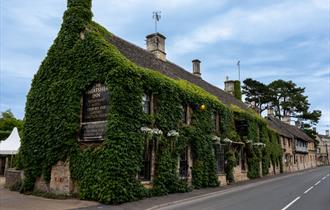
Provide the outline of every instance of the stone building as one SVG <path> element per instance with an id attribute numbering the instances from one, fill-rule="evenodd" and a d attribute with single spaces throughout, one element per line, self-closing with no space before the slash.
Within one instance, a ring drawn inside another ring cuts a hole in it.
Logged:
<path id="1" fill-rule="evenodd" d="M 329 165 L 330 163 L 330 137 L 329 130 L 326 130 L 326 131 L 325 135 L 319 134 L 316 137 L 316 141 L 318 142 L 316 150 L 317 165 Z"/>
<path id="2" fill-rule="evenodd" d="M 268 116 L 267 118 L 270 126 L 278 131 L 281 137 L 281 143 L 283 151 L 283 161 L 284 171 L 288 172 L 301 170 L 309 168 L 316 167 L 316 157 L 315 140 L 311 138 L 304 132 L 296 126 L 291 125 L 276 118 L 272 116 Z"/>
<path id="3" fill-rule="evenodd" d="M 68 0 L 68 8 L 64 15 L 61 29 L 33 81 L 27 100 L 25 122 L 21 153 L 25 178 L 22 190 L 37 190 L 67 194 L 78 193 L 82 199 L 97 200 L 106 203 L 118 203 L 140 199 L 146 196 L 188 191 L 191 187 L 197 188 L 224 185 L 229 181 L 239 181 L 259 177 L 262 172 L 266 174 L 270 156 L 275 157 L 274 172 L 278 171 L 282 151 L 265 151 L 265 145 L 280 146 L 276 132 L 269 128 L 264 120 L 246 106 L 240 99 L 239 83 L 232 81 L 226 81 L 228 93 L 204 80 L 200 60 L 193 59 L 191 70 L 186 70 L 168 60 L 166 56 L 166 37 L 158 32 L 146 36 L 146 49 L 137 46 L 109 32 L 101 26 L 92 21 L 91 0 Z M 304 136 L 294 135 L 293 142 L 307 141 Z M 262 160 L 261 153 L 266 152 L 267 158 Z M 298 151 L 294 146 L 293 155 Z"/>

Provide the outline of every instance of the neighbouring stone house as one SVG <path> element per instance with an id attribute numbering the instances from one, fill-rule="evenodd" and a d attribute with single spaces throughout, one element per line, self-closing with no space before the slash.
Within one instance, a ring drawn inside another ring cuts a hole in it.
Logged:
<path id="1" fill-rule="evenodd" d="M 316 137 L 316 141 L 318 142 L 316 150 L 317 165 L 329 165 L 330 163 L 330 137 L 329 130 L 326 130 L 326 131 L 325 135 L 319 134 Z"/>
<path id="2" fill-rule="evenodd" d="M 166 59 L 165 43 L 166 37 L 158 32 L 146 36 L 147 48 L 143 49 L 109 32 L 101 26 L 92 21 L 91 0 L 68 0 L 68 7 L 63 17 L 62 27 L 41 66 L 34 78 L 27 98 L 24 133 L 21 150 L 22 164 L 25 176 L 22 191 L 36 190 L 67 194 L 78 193 L 82 199 L 97 200 L 106 203 L 118 203 L 140 199 L 148 196 L 187 191 L 192 188 L 210 187 L 267 175 L 271 166 L 276 174 L 280 171 L 282 152 L 280 145 L 281 131 L 276 132 L 268 126 L 266 121 L 241 101 L 239 81 L 226 81 L 226 92 L 206 81 L 202 78 L 201 62 L 197 59 L 192 60 L 192 71 L 188 71 Z M 299 151 L 300 142 L 306 143 L 305 136 L 293 135 L 293 158 Z M 292 154 L 289 149 L 286 158 Z M 267 150 L 270 146 L 276 149 Z"/>
<path id="3" fill-rule="evenodd" d="M 281 137 L 281 144 L 283 151 L 283 169 L 288 172 L 301 170 L 309 168 L 316 167 L 316 157 L 315 140 L 310 137 L 304 132 L 299 128 L 297 126 L 291 125 L 276 118 L 272 116 L 268 116 L 267 118 L 270 126 L 278 131 Z"/>
<path id="4" fill-rule="evenodd" d="M 293 171 L 294 162 L 293 147 L 293 135 L 286 129 L 285 128 L 286 124 L 283 123 L 278 120 L 272 116 L 268 116 L 267 119 L 268 120 L 268 124 L 270 127 L 278 132 L 280 136 L 280 142 L 283 152 L 283 159 L 282 157 L 283 165 L 283 171 L 285 172 L 289 172 Z M 271 171 L 275 171 L 275 172 L 279 170 L 278 168 L 271 168 Z"/>

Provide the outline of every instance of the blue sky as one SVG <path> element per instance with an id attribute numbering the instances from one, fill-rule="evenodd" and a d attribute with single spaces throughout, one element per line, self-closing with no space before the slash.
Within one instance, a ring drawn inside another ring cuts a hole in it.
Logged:
<path id="1" fill-rule="evenodd" d="M 197 58 L 201 60 L 202 78 L 221 88 L 226 77 L 233 79 L 238 79 L 236 67 L 237 60 L 241 60 L 241 80 L 251 77 L 265 83 L 278 79 L 292 80 L 300 86 L 305 87 L 312 109 L 321 109 L 323 114 L 318 129 L 321 133 L 330 128 L 330 48 L 329 7 L 330 1 L 324 0 L 270 0 L 266 1 L 254 0 L 152 0 L 93 0 L 93 6 L 94 20 L 104 26 L 113 33 L 141 47 L 145 47 L 145 35 L 155 32 L 152 11 L 162 11 L 162 17 L 158 27 L 160 32 L 166 36 L 166 50 L 168 59 L 187 69 L 191 69 L 191 60 Z M 1 6 L 0 67 L 0 111 L 11 109 L 16 117 L 23 118 L 26 98 L 33 77 L 59 30 L 63 13 L 66 8 L 66 0 L 31 0 L 27 1 L 17 0 L 0 1 Z"/>

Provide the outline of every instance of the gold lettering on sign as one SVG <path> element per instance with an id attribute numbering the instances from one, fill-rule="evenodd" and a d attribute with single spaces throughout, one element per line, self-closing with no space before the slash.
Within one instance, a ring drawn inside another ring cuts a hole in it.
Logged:
<path id="1" fill-rule="evenodd" d="M 108 89 L 104 84 L 97 83 L 90 89 L 85 93 L 83 97 L 82 110 L 82 117 L 80 137 L 80 141 L 96 141 L 103 140 L 107 123 L 107 117 L 109 110 L 109 94 Z"/>

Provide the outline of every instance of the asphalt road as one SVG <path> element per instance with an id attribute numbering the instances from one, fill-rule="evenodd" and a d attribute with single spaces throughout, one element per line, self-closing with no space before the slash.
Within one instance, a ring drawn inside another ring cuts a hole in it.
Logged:
<path id="1" fill-rule="evenodd" d="M 323 167 L 277 178 L 261 183 L 255 183 L 250 185 L 240 186 L 234 188 L 230 190 L 213 193 L 208 196 L 202 197 L 174 203 L 174 204 L 163 207 L 153 208 L 151 209 L 166 210 L 174 210 L 178 209 L 183 210 L 330 210 L 330 167 Z"/>

